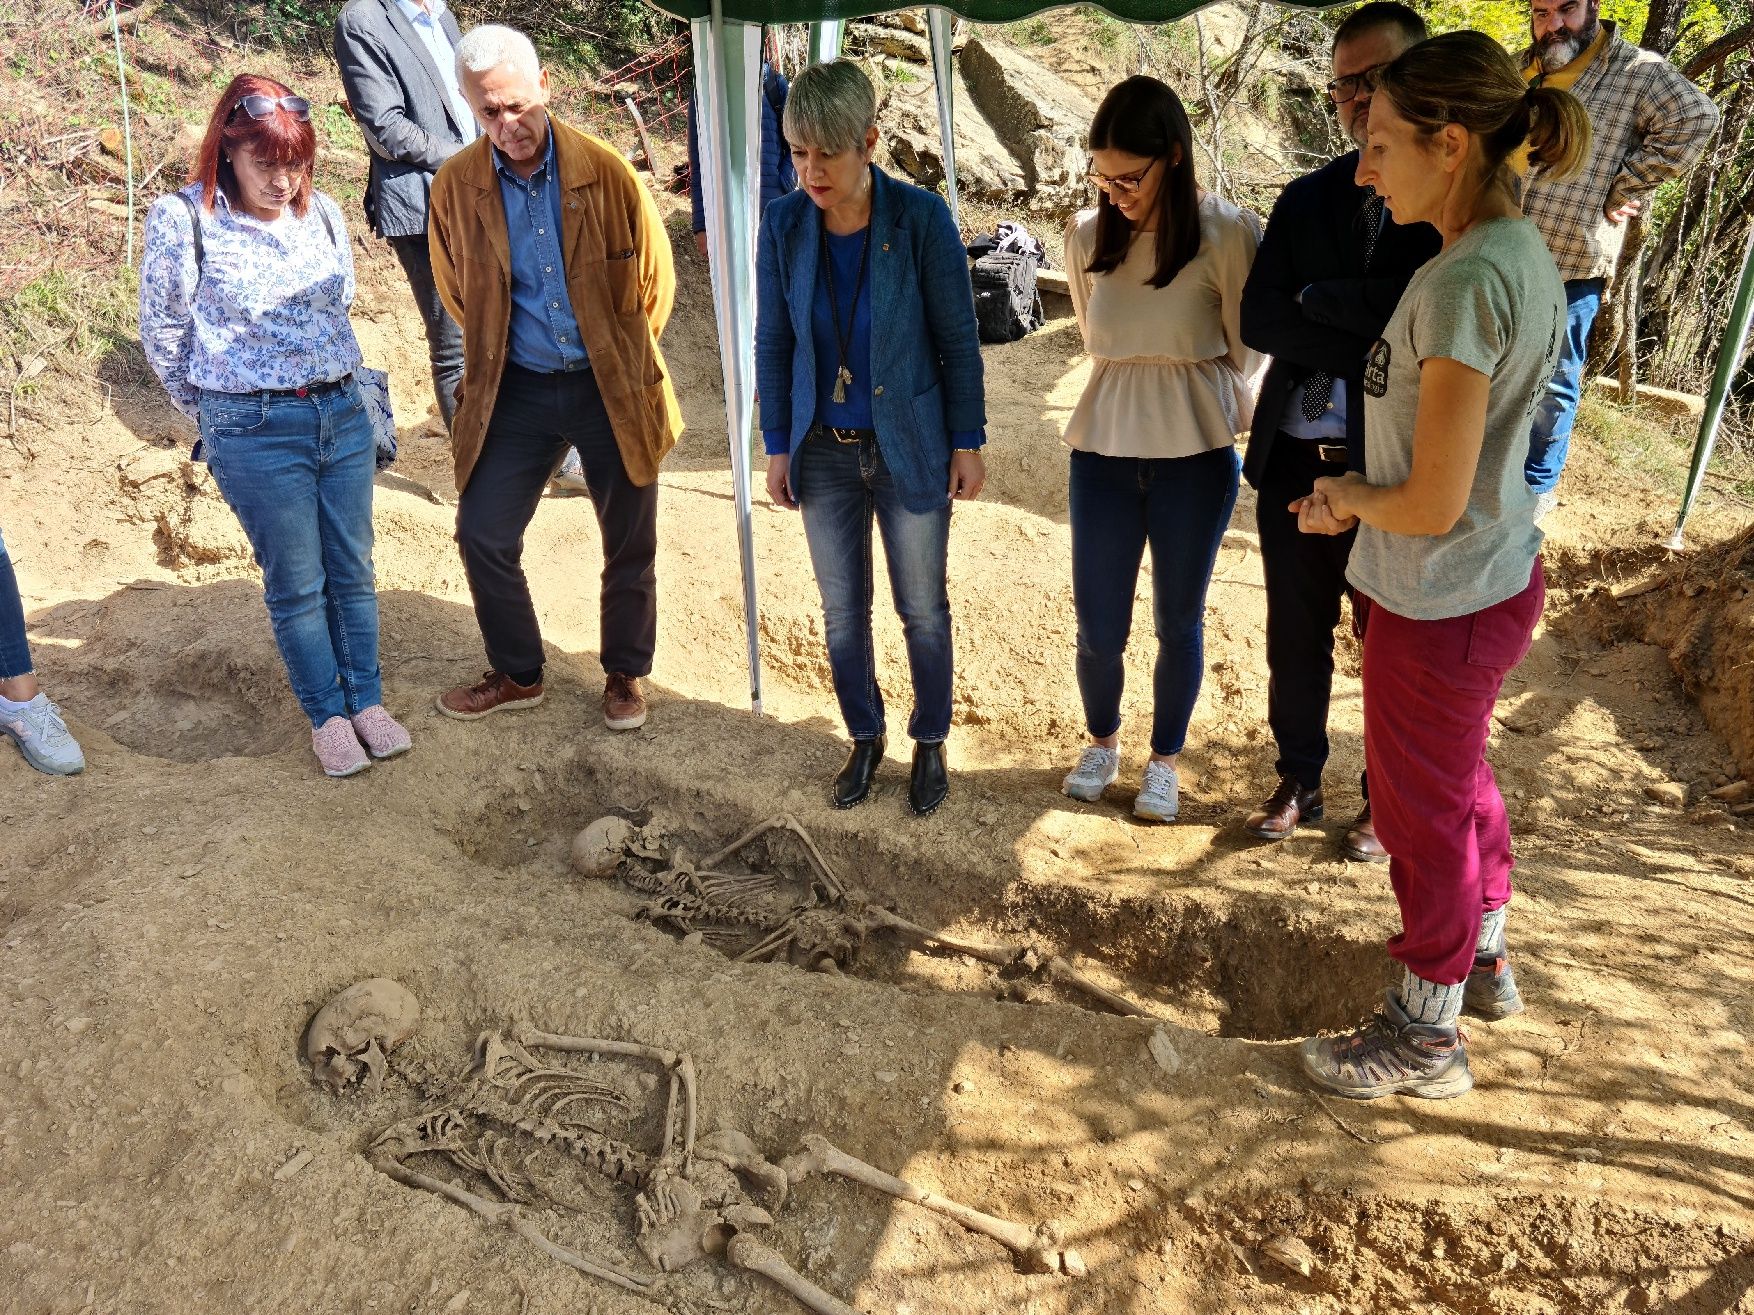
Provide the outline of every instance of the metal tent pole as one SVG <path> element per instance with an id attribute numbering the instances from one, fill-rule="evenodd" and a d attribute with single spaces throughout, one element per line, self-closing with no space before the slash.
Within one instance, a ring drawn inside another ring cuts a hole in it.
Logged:
<path id="1" fill-rule="evenodd" d="M 946 181 L 946 198 L 953 221 L 959 223 L 959 210 L 955 163 L 953 102 L 955 70 L 953 61 L 952 28 L 954 16 L 950 10 L 940 7 L 931 7 L 926 10 L 940 123 L 942 156 Z"/>
<path id="2" fill-rule="evenodd" d="M 690 23 L 695 59 L 703 195 L 715 313 L 720 348 L 743 592 L 751 707 L 758 717 L 763 712 L 750 476 L 750 447 L 754 424 L 754 239 L 759 207 L 761 27 L 724 20 L 721 0 L 713 0 L 710 17 Z"/>
<path id="3" fill-rule="evenodd" d="M 1748 339 L 1751 321 L 1754 317 L 1754 226 L 1751 226 L 1741 273 L 1699 429 L 1686 488 L 1668 548 L 1675 550 L 1682 548 L 1684 525 L 1701 487 L 1715 444 L 1730 385 Z"/>

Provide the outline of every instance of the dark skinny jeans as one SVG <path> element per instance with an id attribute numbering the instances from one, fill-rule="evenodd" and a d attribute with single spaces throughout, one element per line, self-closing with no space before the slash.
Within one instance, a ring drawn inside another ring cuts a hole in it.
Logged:
<path id="1" fill-rule="evenodd" d="M 1155 630 L 1158 642 L 1151 749 L 1156 755 L 1174 755 L 1181 751 L 1203 676 L 1203 618 L 1206 594 L 1221 541 L 1237 496 L 1239 464 L 1234 447 L 1228 446 L 1187 457 L 1157 459 L 1114 457 L 1076 450 L 1071 453 L 1070 498 L 1074 602 L 1077 619 L 1077 676 L 1090 735 L 1102 739 L 1119 731 L 1127 644 L 1140 565 L 1147 544 L 1151 549 Z"/>

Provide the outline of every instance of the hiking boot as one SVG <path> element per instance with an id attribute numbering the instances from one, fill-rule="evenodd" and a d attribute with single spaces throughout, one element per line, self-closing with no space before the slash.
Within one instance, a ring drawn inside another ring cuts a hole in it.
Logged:
<path id="1" fill-rule="evenodd" d="M 1062 792 L 1069 797 L 1088 802 L 1098 801 L 1105 789 L 1118 778 L 1119 750 L 1091 744 L 1083 750 L 1077 764 L 1062 782 Z"/>
<path id="2" fill-rule="evenodd" d="M 0 732 L 15 741 L 28 764 L 40 772 L 53 775 L 74 775 L 84 770 L 85 762 L 81 748 L 68 729 L 58 707 L 41 691 L 24 703 L 12 703 L 9 709 L 0 711 Z"/>
<path id="3" fill-rule="evenodd" d="M 1432 1100 L 1458 1096 L 1471 1089 L 1473 1082 L 1462 1035 L 1458 1027 L 1418 1024 L 1410 1021 L 1393 987 L 1385 990 L 1383 1005 L 1368 1023 L 1340 1036 L 1311 1038 L 1302 1047 L 1303 1065 L 1308 1076 L 1326 1092 L 1349 1099 L 1368 1100 L 1399 1093 Z"/>
<path id="4" fill-rule="evenodd" d="M 603 696 L 603 708 L 605 723 L 610 730 L 619 732 L 637 729 L 645 723 L 647 716 L 647 702 L 641 690 L 638 678 L 620 673 L 608 673 Z"/>
<path id="5" fill-rule="evenodd" d="M 446 716 L 460 720 L 476 720 L 498 711 L 536 706 L 545 697 L 540 679 L 528 686 L 521 686 L 499 671 L 488 670 L 476 685 L 456 687 L 439 696 L 436 702 L 437 709 Z"/>
<path id="6" fill-rule="evenodd" d="M 1464 1011 L 1485 1020 L 1496 1021 L 1522 1012 L 1525 1007 L 1504 949 L 1495 954 L 1477 954 L 1464 988 Z"/>
<path id="7" fill-rule="evenodd" d="M 352 725 L 346 717 L 334 716 L 312 731 L 313 749 L 325 774 L 333 778 L 345 778 L 361 772 L 370 766 L 371 762 Z"/>
<path id="8" fill-rule="evenodd" d="M 1144 770 L 1141 788 L 1134 801 L 1133 815 L 1140 819 L 1157 822 L 1173 822 L 1176 818 L 1179 806 L 1179 780 L 1174 766 L 1166 762 L 1149 760 Z"/>
<path id="9" fill-rule="evenodd" d="M 351 723 L 359 739 L 373 759 L 383 759 L 392 757 L 407 751 L 412 747 L 409 732 L 389 714 L 381 704 L 375 704 L 351 716 Z"/>
<path id="10" fill-rule="evenodd" d="M 1324 799 L 1321 787 L 1305 790 L 1294 776 L 1286 775 L 1281 777 L 1274 792 L 1246 818 L 1244 828 L 1249 834 L 1274 842 L 1284 841 L 1303 823 L 1320 821 L 1324 814 Z"/>

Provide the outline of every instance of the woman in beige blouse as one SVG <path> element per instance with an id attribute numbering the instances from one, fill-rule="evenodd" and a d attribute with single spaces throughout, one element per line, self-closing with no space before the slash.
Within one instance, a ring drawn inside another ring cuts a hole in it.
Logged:
<path id="1" fill-rule="evenodd" d="M 1142 553 L 1150 545 L 1157 639 L 1151 753 L 1132 811 L 1143 820 L 1172 821 L 1179 807 L 1176 765 L 1202 679 L 1204 597 L 1239 484 L 1234 435 L 1248 427 L 1253 410 L 1249 382 L 1257 358 L 1240 340 L 1240 297 L 1259 239 L 1255 218 L 1198 186 L 1187 114 L 1173 90 L 1154 78 L 1138 76 L 1120 83 L 1107 94 L 1091 124 L 1092 180 L 1100 190 L 1098 205 L 1076 216 L 1066 231 L 1065 258 L 1075 311 L 1094 369 L 1064 434 L 1071 452 L 1070 499 L 1078 678 L 1091 742 L 1062 784 L 1067 796 L 1095 801 L 1118 776 L 1124 658 Z"/>

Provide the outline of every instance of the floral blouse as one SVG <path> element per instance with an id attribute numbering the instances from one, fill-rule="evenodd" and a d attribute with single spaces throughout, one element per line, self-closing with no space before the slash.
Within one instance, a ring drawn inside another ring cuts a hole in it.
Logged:
<path id="1" fill-rule="evenodd" d="M 330 197 L 315 191 L 304 218 L 288 209 L 270 223 L 233 208 L 220 191 L 210 212 L 201 208 L 202 261 L 197 268 L 190 209 L 174 195 L 161 196 L 148 211 L 140 284 L 140 332 L 145 355 L 178 409 L 195 419 L 201 391 L 233 393 L 291 389 L 345 377 L 361 366 L 362 356 L 348 316 L 356 285 L 351 250 L 340 210 Z M 182 189 L 201 209 L 198 183 Z"/>

